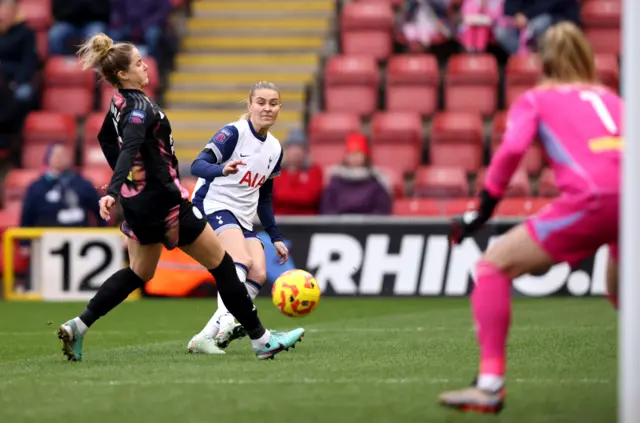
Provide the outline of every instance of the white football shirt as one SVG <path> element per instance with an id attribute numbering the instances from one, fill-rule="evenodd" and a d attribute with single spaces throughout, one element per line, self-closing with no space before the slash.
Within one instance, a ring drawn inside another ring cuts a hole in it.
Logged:
<path id="1" fill-rule="evenodd" d="M 253 231 L 253 222 L 257 209 L 259 197 L 259 190 L 266 180 L 279 175 L 283 154 L 283 150 L 278 140 L 268 132 L 267 137 L 261 137 L 254 129 L 251 123 L 247 120 L 239 120 L 220 129 L 205 147 L 215 155 L 217 164 L 223 165 L 231 160 L 241 160 L 247 164 L 239 167 L 239 172 L 232 175 L 217 177 L 210 181 L 199 177 L 192 196 L 192 201 L 196 204 L 200 203 L 206 215 L 222 210 L 227 210 L 233 213 L 243 228 Z"/>

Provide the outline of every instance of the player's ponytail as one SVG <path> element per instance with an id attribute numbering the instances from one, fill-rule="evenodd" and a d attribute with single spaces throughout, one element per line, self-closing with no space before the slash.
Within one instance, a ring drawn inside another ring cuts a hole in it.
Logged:
<path id="1" fill-rule="evenodd" d="M 99 33 L 87 40 L 80 48 L 77 54 L 81 59 L 83 70 L 92 68 L 99 72 L 106 80 L 109 83 L 115 87 L 120 87 L 121 85 L 117 72 L 128 70 L 131 63 L 131 59 L 134 46 L 129 43 L 114 43 L 110 37 L 103 33 Z"/>

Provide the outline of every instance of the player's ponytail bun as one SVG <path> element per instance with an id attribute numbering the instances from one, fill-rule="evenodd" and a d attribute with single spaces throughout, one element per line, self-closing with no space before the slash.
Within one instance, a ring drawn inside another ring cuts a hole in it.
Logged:
<path id="1" fill-rule="evenodd" d="M 82 45 L 77 53 L 83 65 L 83 70 L 92 68 L 99 72 L 110 84 L 116 87 L 120 87 L 120 82 L 118 76 L 118 72 L 128 70 L 130 65 L 134 46 L 129 43 L 115 43 L 110 37 L 103 33 L 99 33 L 90 38 Z"/>
<path id="2" fill-rule="evenodd" d="M 80 56 L 83 66 L 83 70 L 91 68 L 100 68 L 102 63 L 114 47 L 114 41 L 104 33 L 100 33 L 95 35 L 85 42 L 80 48 L 78 55 Z"/>

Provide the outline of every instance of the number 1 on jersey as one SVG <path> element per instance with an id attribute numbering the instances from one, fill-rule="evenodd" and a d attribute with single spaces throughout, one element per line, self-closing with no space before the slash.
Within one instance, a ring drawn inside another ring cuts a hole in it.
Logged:
<path id="1" fill-rule="evenodd" d="M 622 141 L 619 135 L 619 130 L 614 120 L 601 97 L 597 93 L 590 91 L 581 91 L 580 96 L 581 100 L 589 102 L 592 106 L 605 128 L 611 135 L 597 138 L 589 140 L 589 148 L 593 153 L 598 153 L 615 150 L 621 150 L 622 146 Z"/>
<path id="2" fill-rule="evenodd" d="M 589 102 L 593 107 L 596 113 L 603 124 L 607 130 L 613 135 L 618 135 L 618 128 L 614 120 L 601 97 L 597 93 L 590 91 L 581 91 L 580 96 L 581 100 Z"/>

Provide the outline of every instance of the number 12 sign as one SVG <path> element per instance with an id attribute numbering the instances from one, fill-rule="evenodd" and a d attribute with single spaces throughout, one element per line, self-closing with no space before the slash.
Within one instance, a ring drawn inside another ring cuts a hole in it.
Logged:
<path id="1" fill-rule="evenodd" d="M 97 290 L 107 278 L 124 267 L 124 253 L 122 236 L 116 233 L 107 234 L 91 233 L 48 233 L 44 232 L 41 238 L 39 255 L 40 259 L 39 279 L 42 287 L 43 301 L 67 301 L 88 300 L 92 298 Z"/>

